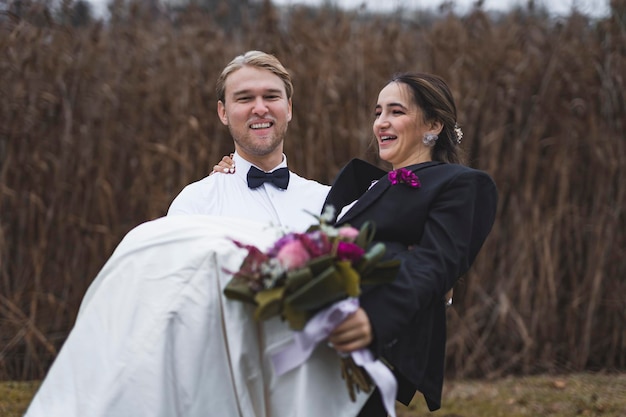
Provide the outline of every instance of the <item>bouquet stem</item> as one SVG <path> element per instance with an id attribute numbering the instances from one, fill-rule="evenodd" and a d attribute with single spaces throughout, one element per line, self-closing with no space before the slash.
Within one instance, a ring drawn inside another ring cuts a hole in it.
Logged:
<path id="1" fill-rule="evenodd" d="M 346 380 L 346 384 L 351 400 L 356 402 L 356 394 L 361 391 L 368 393 L 373 389 L 373 383 L 370 377 L 364 369 L 356 364 L 351 356 L 349 355 L 341 358 L 341 367 L 342 379 Z"/>

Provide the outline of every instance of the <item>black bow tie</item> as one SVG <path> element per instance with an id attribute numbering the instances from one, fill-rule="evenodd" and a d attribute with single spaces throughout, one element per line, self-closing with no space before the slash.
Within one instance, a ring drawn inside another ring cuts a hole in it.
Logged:
<path id="1" fill-rule="evenodd" d="M 265 182 L 270 182 L 279 188 L 286 189 L 289 182 L 289 170 L 285 167 L 277 169 L 271 173 L 267 173 L 251 165 L 247 175 L 248 187 L 251 188 L 256 188 L 260 186 Z"/>

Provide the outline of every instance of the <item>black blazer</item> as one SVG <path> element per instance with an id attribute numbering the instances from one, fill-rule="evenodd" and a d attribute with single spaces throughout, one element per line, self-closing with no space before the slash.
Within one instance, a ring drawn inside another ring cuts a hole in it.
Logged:
<path id="1" fill-rule="evenodd" d="M 362 160 L 352 159 L 338 175 L 325 202 L 338 210 L 354 201 L 359 200 L 336 224 L 349 224 L 358 228 L 367 220 L 376 224 L 375 240 L 387 244 L 386 258 L 400 259 L 401 263 L 400 272 L 392 283 L 363 289 L 360 299 L 361 305 L 367 313 L 373 329 L 374 339 L 370 347 L 374 354 L 385 359 L 391 366 L 399 382 L 398 400 L 405 404 L 409 403 L 417 390 L 423 393 L 430 411 L 440 408 L 443 382 L 446 334 L 445 294 L 470 267 L 492 227 L 496 215 L 497 195 L 496 187 L 489 174 L 460 165 L 437 162 L 427 162 L 406 167 L 419 177 L 422 187 L 412 188 L 402 183 L 391 185 L 384 171 Z M 368 190 L 373 179 L 379 181 Z"/>

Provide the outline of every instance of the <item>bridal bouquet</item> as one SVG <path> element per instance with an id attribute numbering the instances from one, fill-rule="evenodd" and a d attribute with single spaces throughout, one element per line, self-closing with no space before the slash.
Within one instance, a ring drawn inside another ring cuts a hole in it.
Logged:
<path id="1" fill-rule="evenodd" d="M 399 267 L 399 261 L 382 261 L 386 246 L 381 243 L 371 244 L 375 229 L 374 223 L 366 223 L 358 230 L 350 226 L 334 227 L 326 223 L 334 214 L 331 207 L 318 217 L 319 223 L 303 233 L 288 233 L 278 240 L 269 251 L 264 252 L 253 246 L 236 242 L 234 243 L 248 252 L 241 266 L 223 291 L 226 297 L 255 305 L 254 319 L 265 320 L 278 315 L 287 322 L 290 328 L 296 331 L 302 331 L 310 319 L 342 300 L 359 297 L 361 286 L 389 282 L 394 279 Z M 342 358 L 342 372 L 353 400 L 355 388 L 367 391 L 371 390 L 371 380 L 350 357 Z"/>

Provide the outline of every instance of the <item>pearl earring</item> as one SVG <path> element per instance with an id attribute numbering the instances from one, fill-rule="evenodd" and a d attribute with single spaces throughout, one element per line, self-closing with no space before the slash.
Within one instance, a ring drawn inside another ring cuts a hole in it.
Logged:
<path id="1" fill-rule="evenodd" d="M 431 133 L 426 133 L 423 138 L 423 142 L 425 146 L 429 147 L 433 147 L 435 144 L 438 138 L 438 135 Z"/>

